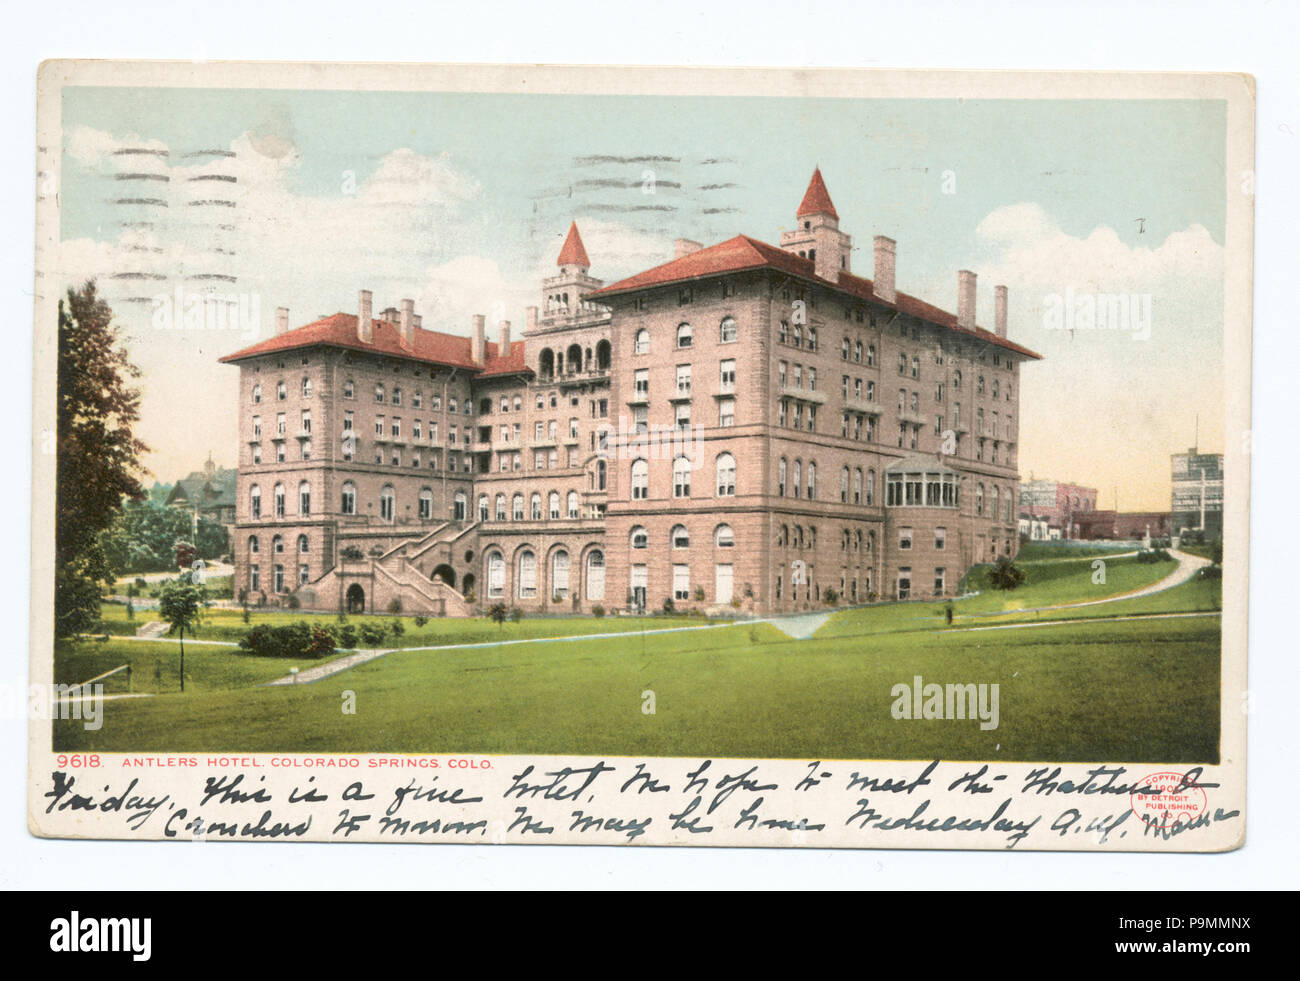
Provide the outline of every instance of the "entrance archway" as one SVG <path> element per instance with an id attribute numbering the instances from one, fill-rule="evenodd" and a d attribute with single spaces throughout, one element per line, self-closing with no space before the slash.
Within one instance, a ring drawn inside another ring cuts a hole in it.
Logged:
<path id="1" fill-rule="evenodd" d="M 441 580 L 449 586 L 455 589 L 456 579 L 456 575 L 452 567 L 447 564 L 439 564 L 432 572 L 430 576 L 431 580 Z"/>
<path id="2" fill-rule="evenodd" d="M 473 591 L 475 583 L 475 576 L 471 573 L 465 575 L 462 584 L 462 594 L 467 595 Z"/>
<path id="3" fill-rule="evenodd" d="M 347 612 L 352 614 L 365 613 L 365 598 L 363 588 L 358 584 L 353 583 L 346 591 L 346 604 Z"/>

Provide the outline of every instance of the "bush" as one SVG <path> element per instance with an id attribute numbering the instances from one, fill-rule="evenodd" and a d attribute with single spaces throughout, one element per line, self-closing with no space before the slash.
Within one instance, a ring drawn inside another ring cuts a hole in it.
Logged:
<path id="1" fill-rule="evenodd" d="M 389 603 L 387 607 L 387 612 L 391 614 L 400 614 L 402 611 L 402 604 L 400 598 L 394 597 Z"/>
<path id="2" fill-rule="evenodd" d="M 499 625 L 503 625 L 509 615 L 509 611 L 505 604 L 498 602 L 489 609 L 488 615 L 491 620 Z"/>
<path id="3" fill-rule="evenodd" d="M 694 598 L 696 602 L 702 602 L 705 598 L 705 589 L 701 586 L 697 586 L 694 591 Z"/>
<path id="4" fill-rule="evenodd" d="M 146 589 L 148 584 L 143 577 L 137 577 L 134 581 L 134 585 L 138 591 L 143 591 Z"/>
<path id="5" fill-rule="evenodd" d="M 606 613 L 605 608 L 601 605 L 597 604 L 592 607 L 592 615 L 596 618 L 603 618 Z"/>
<path id="6" fill-rule="evenodd" d="M 297 595 L 293 593 L 290 593 L 287 598 L 286 603 L 287 608 L 291 610 L 298 610 L 301 606 L 301 601 Z"/>
<path id="7" fill-rule="evenodd" d="M 838 596 L 837 591 L 833 588 L 827 588 L 823 593 L 823 600 L 828 605 L 835 605 L 838 600 Z"/>
<path id="8" fill-rule="evenodd" d="M 399 638 L 403 636 L 405 632 L 405 627 L 401 619 L 394 619 L 391 623 L 391 632 L 395 638 Z"/>
<path id="9" fill-rule="evenodd" d="M 1198 578 L 1202 580 L 1221 580 L 1223 571 L 1221 566 L 1211 565 L 1200 569 L 1198 573 Z"/>
<path id="10" fill-rule="evenodd" d="M 328 638 L 328 649 L 325 654 L 332 653 L 334 648 L 333 637 L 326 631 L 322 631 L 326 638 L 317 638 L 307 623 L 301 622 L 277 627 L 265 625 L 258 625 L 248 632 L 239 642 L 241 649 L 258 656 L 288 658 L 318 657 L 324 655 L 312 652 L 322 648 Z"/>
<path id="11" fill-rule="evenodd" d="M 1154 548 L 1152 549 L 1139 551 L 1135 559 L 1138 563 L 1147 564 L 1153 564 L 1164 561 L 1172 561 L 1171 557 L 1168 552 L 1163 549 Z"/>
<path id="12" fill-rule="evenodd" d="M 509 613 L 509 618 L 511 622 L 518 623 L 523 619 L 524 615 L 522 609 L 518 607 L 512 607 Z"/>
<path id="13" fill-rule="evenodd" d="M 373 647 L 378 646 L 383 643 L 386 636 L 386 631 L 383 624 L 371 622 L 368 622 L 360 626 L 359 636 L 362 642 L 367 645 Z"/>
<path id="14" fill-rule="evenodd" d="M 335 652 L 336 640 L 334 632 L 328 628 L 317 626 L 312 626 L 310 640 L 307 653 L 310 657 L 317 658 L 330 656 Z"/>
<path id="15" fill-rule="evenodd" d="M 414 623 L 417 628 L 422 628 L 426 626 L 429 621 L 427 616 L 417 615 L 414 619 Z"/>
<path id="16" fill-rule="evenodd" d="M 335 632 L 338 640 L 338 645 L 344 648 L 353 649 L 357 646 L 357 631 L 356 627 L 350 624 L 345 624 L 337 628 Z"/>
<path id="17" fill-rule="evenodd" d="M 668 597 L 663 601 L 662 610 L 665 615 L 672 615 L 675 611 L 675 603 L 672 597 Z"/>
<path id="18" fill-rule="evenodd" d="M 1015 566 L 1007 556 L 1000 556 L 988 573 L 989 584 L 994 588 L 1007 591 L 1013 590 L 1023 583 L 1025 578 L 1024 571 Z"/>
<path id="19" fill-rule="evenodd" d="M 360 547 L 353 545 L 348 545 L 341 549 L 340 553 L 340 557 L 344 562 L 353 561 L 361 561 L 366 555 Z"/>

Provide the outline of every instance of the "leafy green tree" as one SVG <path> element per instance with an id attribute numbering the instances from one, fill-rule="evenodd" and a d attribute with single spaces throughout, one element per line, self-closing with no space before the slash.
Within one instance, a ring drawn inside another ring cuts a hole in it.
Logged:
<path id="1" fill-rule="evenodd" d="M 1000 556 L 988 574 L 990 585 L 994 588 L 1006 591 L 1013 590 L 1023 583 L 1025 576 L 1024 571 L 1014 565 L 1008 556 Z"/>
<path id="2" fill-rule="evenodd" d="M 159 615 L 169 626 L 168 634 L 179 632 L 180 650 L 180 675 L 181 691 L 184 691 L 184 638 L 187 628 L 192 636 L 201 622 L 203 608 L 206 604 L 206 594 L 203 588 L 190 582 L 186 575 L 162 585 L 159 596 Z"/>
<path id="3" fill-rule="evenodd" d="M 488 616 L 492 621 L 497 623 L 500 629 L 503 629 L 503 625 L 509 615 L 509 610 L 504 603 L 497 603 L 492 605 L 488 611 Z"/>
<path id="4" fill-rule="evenodd" d="M 130 383 L 141 375 L 120 344 L 110 307 L 98 297 L 94 281 L 87 281 L 80 290 L 69 289 L 58 308 L 56 438 L 55 633 L 62 637 L 87 630 L 98 620 L 101 585 L 111 580 L 111 569 L 98 538 L 119 513 L 124 499 L 141 499 L 145 493 L 138 476 L 144 471 L 139 458 L 148 448 L 134 436 L 133 427 L 139 420 L 140 394 Z"/>

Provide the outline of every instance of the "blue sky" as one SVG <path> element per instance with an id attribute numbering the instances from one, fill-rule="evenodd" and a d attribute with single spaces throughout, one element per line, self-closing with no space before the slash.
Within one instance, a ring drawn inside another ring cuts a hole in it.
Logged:
<path id="1" fill-rule="evenodd" d="M 518 325 L 572 218 L 582 227 L 595 275 L 610 281 L 669 258 L 675 236 L 712 243 L 742 232 L 773 243 L 788 226 L 814 166 L 820 165 L 846 230 L 855 240 L 854 271 L 870 276 L 872 234 L 897 239 L 899 288 L 953 310 L 958 267 L 980 273 L 980 320 L 990 321 L 994 282 L 1011 286 L 1011 336 L 1049 357 L 1024 371 L 1021 470 L 1100 486 L 1106 506 L 1116 485 L 1125 509 L 1167 505 L 1169 453 L 1190 443 L 1194 402 L 1201 413 L 1202 446 L 1220 450 L 1225 105 L 1214 101 L 905 100 L 436 94 L 175 89 L 68 88 L 63 103 L 62 233 L 69 279 L 143 263 L 158 276 L 219 267 L 238 279 L 231 288 L 260 296 L 264 333 L 277 305 L 289 305 L 294 326 L 334 310 L 353 310 L 357 288 L 373 288 L 380 307 L 414 295 L 426 326 L 467 333 L 469 313 L 501 311 Z M 154 470 L 165 478 L 197 466 L 210 448 L 220 462 L 234 460 L 233 370 L 215 365 L 215 357 L 244 344 L 242 338 L 151 333 L 139 304 L 121 310 L 146 377 L 146 440 L 155 447 Z M 169 175 L 235 172 L 236 223 L 212 255 L 211 220 L 200 209 L 173 207 L 145 245 L 122 230 L 120 164 L 110 147 L 165 147 Z M 1042 298 L 1067 289 L 1154 295 L 1151 339 L 1043 331 Z M 196 447 L 167 420 L 167 405 L 179 397 L 213 408 L 212 447 Z M 1112 434 L 1135 430 L 1121 452 L 1082 432 L 1083 420 Z M 213 148 L 237 153 L 230 162 L 186 155 Z M 1062 441 L 1062 423 L 1079 427 L 1076 440 Z"/>

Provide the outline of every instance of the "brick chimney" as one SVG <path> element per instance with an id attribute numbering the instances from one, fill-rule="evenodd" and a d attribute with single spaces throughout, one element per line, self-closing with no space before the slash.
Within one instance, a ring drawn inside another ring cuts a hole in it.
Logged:
<path id="1" fill-rule="evenodd" d="M 369 344 L 373 339 L 372 292 L 368 290 L 360 290 L 359 295 L 357 335 L 361 342 Z"/>
<path id="2" fill-rule="evenodd" d="M 996 285 L 994 289 L 995 299 L 995 331 L 998 337 L 1007 338 L 1007 311 L 1008 293 L 1006 285 Z"/>
<path id="3" fill-rule="evenodd" d="M 282 334 L 288 331 L 289 308 L 285 307 L 279 307 L 276 309 L 275 330 L 276 334 Z"/>
<path id="4" fill-rule="evenodd" d="M 486 339 L 485 334 L 485 315 L 473 315 L 472 321 L 473 325 L 471 355 L 472 363 L 482 366 L 485 362 Z"/>
<path id="5" fill-rule="evenodd" d="M 538 321 L 538 306 L 530 306 L 526 308 L 526 326 L 525 333 L 530 334 L 536 330 Z"/>
<path id="6" fill-rule="evenodd" d="M 957 320 L 958 326 L 964 329 L 974 329 L 976 320 L 976 288 L 977 274 L 968 270 L 959 270 L 958 275 L 958 303 Z"/>
<path id="7" fill-rule="evenodd" d="M 402 299 L 401 304 L 399 322 L 402 341 L 405 346 L 412 347 L 414 339 L 414 299 Z"/>
<path id="8" fill-rule="evenodd" d="M 674 241 L 674 258 L 677 259 L 703 249 L 702 243 L 696 241 L 683 238 L 679 238 Z"/>
<path id="9" fill-rule="evenodd" d="M 498 357 L 505 357 L 509 355 L 511 340 L 511 322 L 508 320 L 501 320 L 498 324 Z"/>
<path id="10" fill-rule="evenodd" d="M 874 237 L 874 256 L 873 291 L 875 296 L 891 304 L 896 302 L 895 268 L 896 258 L 896 241 L 880 234 Z"/>

